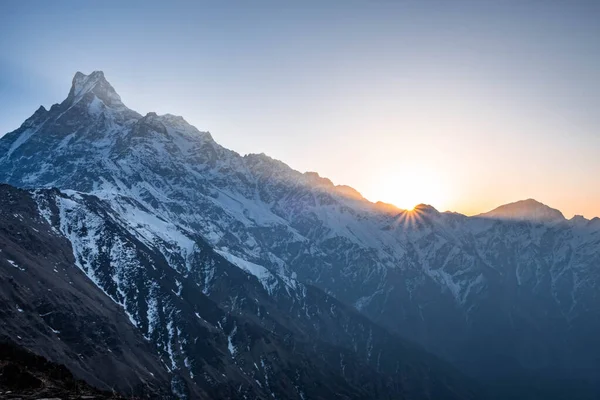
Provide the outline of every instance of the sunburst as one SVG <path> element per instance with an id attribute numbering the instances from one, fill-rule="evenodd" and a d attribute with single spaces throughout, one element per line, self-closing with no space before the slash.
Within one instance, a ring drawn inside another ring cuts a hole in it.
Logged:
<path id="1" fill-rule="evenodd" d="M 394 225 L 396 227 L 401 226 L 404 228 L 413 228 L 417 227 L 419 222 L 423 219 L 423 212 L 421 208 L 416 206 L 412 209 L 408 210 L 404 210 L 398 214 L 395 220 Z"/>

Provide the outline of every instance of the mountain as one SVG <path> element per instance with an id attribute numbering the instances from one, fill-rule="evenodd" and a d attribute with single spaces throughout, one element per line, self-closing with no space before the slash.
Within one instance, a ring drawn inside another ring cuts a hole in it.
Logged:
<path id="1" fill-rule="evenodd" d="M 479 215 L 480 217 L 489 218 L 522 221 L 551 222 L 564 220 L 565 218 L 561 212 L 533 199 L 528 199 L 500 206 L 493 210 Z"/>
<path id="2" fill-rule="evenodd" d="M 0 303 L 0 336 L 8 337 L 18 344 L 67 367 L 76 375 L 98 388 L 111 391 L 147 393 L 159 396 L 165 393 L 159 389 L 168 385 L 169 379 L 167 371 L 140 333 L 129 324 L 126 315 L 109 297 L 96 287 L 80 269 L 74 267 L 75 261 L 70 242 L 53 229 L 39 213 L 38 206 L 32 194 L 4 185 L 0 185 L 1 222 L 0 229 Z"/>
<path id="3" fill-rule="evenodd" d="M 35 197 L 43 215 L 51 215 L 50 224 L 71 242 L 77 266 L 106 294 L 129 313 L 131 324 L 157 348 L 159 357 L 193 389 L 195 385 L 213 395 L 231 394 L 227 381 L 244 382 L 256 362 L 259 385 L 251 380 L 241 387 L 251 396 L 269 396 L 267 388 L 288 399 L 297 383 L 295 372 L 279 361 L 265 373 L 259 356 L 266 351 L 245 344 L 249 337 L 269 337 L 270 350 L 304 371 L 302 394 L 311 399 L 321 393 L 348 393 L 347 398 L 470 398 L 475 388 L 443 363 L 409 344 L 415 341 L 470 376 L 492 385 L 499 398 L 565 398 L 578 399 L 597 398 L 600 392 L 598 293 L 600 282 L 600 219 L 571 220 L 529 200 L 490 215 L 472 217 L 439 211 L 425 204 L 407 212 L 384 203 L 371 203 L 350 187 L 339 186 L 313 172 L 303 174 L 261 153 L 242 156 L 217 144 L 208 132 L 200 132 L 181 117 L 151 113 L 143 116 L 127 108 L 101 72 L 76 75 L 67 99 L 47 110 L 41 107 L 21 127 L 0 139 L 0 181 L 23 188 L 55 194 Z M 186 327 L 197 313 L 216 331 L 198 353 L 188 347 L 200 326 Z M 333 385 L 310 392 L 309 382 L 327 382 Z M 202 368 L 187 373 L 186 358 Z M 273 387 L 275 370 L 283 386 Z M 299 347 L 306 358 L 293 357 Z M 433 387 L 445 391 L 432 396 Z M 154 283 L 161 289 L 157 301 Z M 187 298 L 187 288 L 195 288 Z"/>
<path id="4" fill-rule="evenodd" d="M 244 158 L 216 144 L 208 133 L 199 132 L 180 117 L 149 114 L 143 117 L 127 108 L 100 71 L 88 75 L 76 74 L 67 99 L 47 110 L 42 107 L 18 129 L 0 139 L 1 180 L 27 190 L 2 185 L 0 191 L 5 216 L 0 224 L 8 238 L 0 243 L 4 326 L 0 332 L 22 346 L 68 367 L 76 376 L 97 387 L 145 397 L 283 399 L 473 399 L 481 397 L 479 386 L 443 361 L 380 326 L 317 287 L 301 282 L 281 259 L 259 264 L 241 250 L 254 249 L 261 255 L 255 238 L 270 232 L 251 231 L 257 219 L 271 225 L 281 238 L 301 242 L 307 241 L 291 226 L 281 230 L 282 217 L 262 211 L 258 199 L 244 201 L 238 190 L 247 190 L 252 168 L 279 173 L 345 196 L 352 192 L 314 174 L 300 174 L 263 155 Z"/>

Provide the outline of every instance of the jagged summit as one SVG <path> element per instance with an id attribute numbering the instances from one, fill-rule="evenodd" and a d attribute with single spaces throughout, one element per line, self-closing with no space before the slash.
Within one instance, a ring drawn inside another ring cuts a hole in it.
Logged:
<path id="1" fill-rule="evenodd" d="M 564 215 L 558 210 L 550 207 L 534 199 L 528 199 L 507 204 L 500 206 L 495 209 L 485 213 L 480 214 L 479 217 L 524 221 L 547 222 L 552 222 L 565 220 Z"/>
<path id="2" fill-rule="evenodd" d="M 81 72 L 77 72 L 72 81 L 72 85 L 67 100 L 71 105 L 75 104 L 85 97 L 89 93 L 101 100 L 106 106 L 113 107 L 124 107 L 120 97 L 114 88 L 106 79 L 102 71 L 95 71 L 90 74 L 86 75 Z"/>

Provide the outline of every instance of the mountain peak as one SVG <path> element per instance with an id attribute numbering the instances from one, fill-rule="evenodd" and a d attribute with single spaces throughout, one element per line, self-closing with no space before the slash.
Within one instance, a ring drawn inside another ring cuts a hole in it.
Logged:
<path id="1" fill-rule="evenodd" d="M 519 201 L 503 205 L 485 213 L 479 214 L 480 217 L 500 219 L 542 222 L 551 222 L 565 220 L 564 215 L 558 210 L 550 207 L 534 199 L 531 198 Z"/>
<path id="2" fill-rule="evenodd" d="M 73 77 L 72 84 L 67 100 L 73 105 L 80 101 L 82 99 L 90 92 L 107 106 L 112 107 L 120 107 L 124 106 L 120 97 L 110 83 L 105 78 L 103 71 L 95 71 L 90 74 L 86 75 L 81 72 L 77 72 Z"/>
<path id="3" fill-rule="evenodd" d="M 440 213 L 437 209 L 432 206 L 428 204 L 421 203 L 417 205 L 409 212 L 415 213 L 421 217 L 426 216 L 438 216 Z M 404 210 L 407 211 L 409 210 Z"/>
<path id="4" fill-rule="evenodd" d="M 350 199 L 359 200 L 365 200 L 361 193 L 359 192 L 355 189 L 347 185 L 336 185 L 335 188 L 336 191 L 341 194 L 345 197 Z"/>

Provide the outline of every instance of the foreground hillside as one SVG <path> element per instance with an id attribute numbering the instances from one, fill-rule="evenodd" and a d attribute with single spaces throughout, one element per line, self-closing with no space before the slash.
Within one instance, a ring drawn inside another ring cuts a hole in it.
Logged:
<path id="1" fill-rule="evenodd" d="M 63 366 L 49 361 L 28 351 L 6 339 L 0 339 L 0 378 L 0 398 L 29 400 L 30 399 L 56 398 L 65 399 L 86 399 L 111 400 L 123 399 L 125 398 L 113 393 L 100 391 L 92 387 L 83 381 L 75 379 L 69 370 Z"/>
<path id="2" fill-rule="evenodd" d="M 141 205 L 127 202 L 118 204 L 127 208 L 127 218 L 112 208 L 111 203 L 90 195 L 54 190 L 25 191 L 1 184 L 0 262 L 1 334 L 22 346 L 66 366 L 79 378 L 100 389 L 149 398 L 198 398 L 375 399 L 420 398 L 475 399 L 477 390 L 472 383 L 443 362 L 379 327 L 355 311 L 315 288 L 275 274 L 261 267 L 219 254 L 199 237 L 167 222 L 153 219 Z M 152 231 L 142 220 L 162 224 L 160 230 Z"/>

